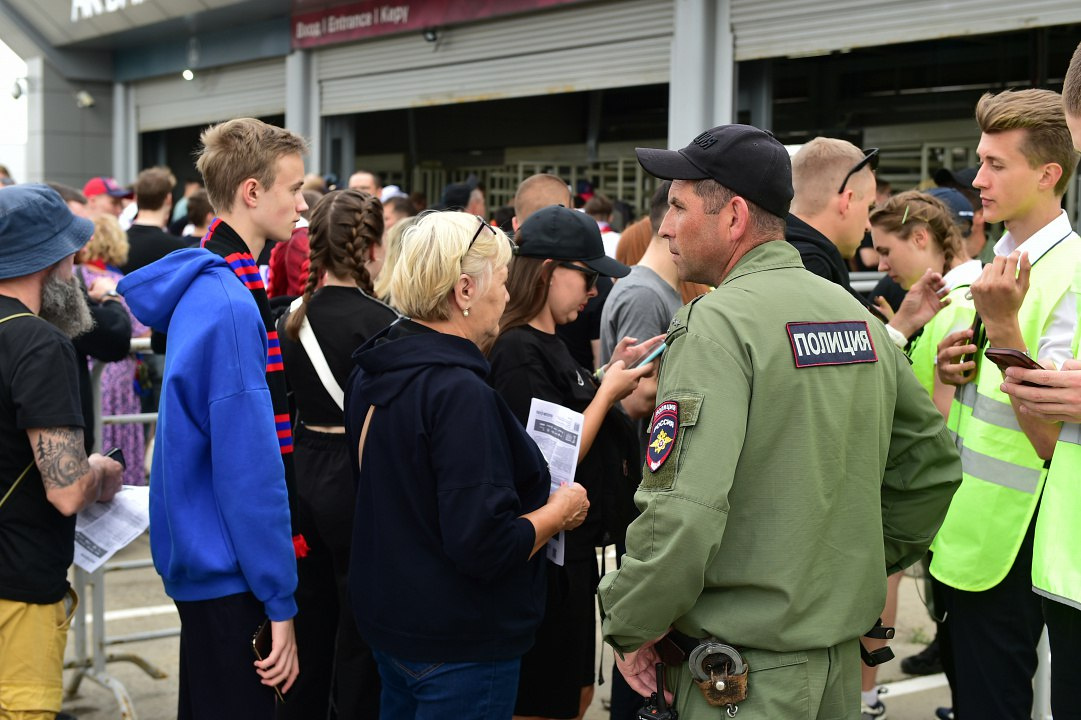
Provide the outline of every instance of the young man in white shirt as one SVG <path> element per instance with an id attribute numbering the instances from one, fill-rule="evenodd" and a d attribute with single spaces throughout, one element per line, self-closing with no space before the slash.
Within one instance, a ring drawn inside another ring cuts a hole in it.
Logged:
<path id="1" fill-rule="evenodd" d="M 1043 89 L 984 95 L 975 114 L 983 132 L 978 149 L 980 168 L 973 185 L 979 192 L 987 221 L 1004 222 L 1008 231 L 995 246 L 995 259 L 970 288 L 983 330 L 965 330 L 948 336 L 939 344 L 938 373 L 943 382 L 960 386 L 948 426 L 957 433 L 965 477 L 935 542 L 931 573 L 951 588 L 947 604 L 956 669 L 955 712 L 963 717 L 1029 718 L 1033 699 L 1031 682 L 1036 666 L 1035 648 L 1045 622 L 1039 597 L 1032 593 L 1033 537 L 1047 470 L 1061 426 L 1022 410 L 1020 402 L 1001 392 L 1001 373 L 983 354 L 988 347 L 1014 348 L 1059 367 L 1070 358 L 1079 316 L 1073 271 L 1081 262 L 1081 241 L 1060 205 L 1078 158 L 1072 146 L 1060 95 Z"/>

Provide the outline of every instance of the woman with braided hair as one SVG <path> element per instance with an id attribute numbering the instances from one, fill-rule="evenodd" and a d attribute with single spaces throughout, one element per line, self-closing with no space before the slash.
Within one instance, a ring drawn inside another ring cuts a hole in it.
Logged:
<path id="1" fill-rule="evenodd" d="M 345 594 L 355 497 L 349 450 L 344 430 L 342 390 L 352 368 L 352 351 L 396 319 L 395 311 L 371 297 L 372 281 L 383 261 L 383 213 L 378 198 L 357 190 L 339 190 L 322 197 L 311 211 L 309 232 L 310 266 L 304 291 L 278 323 L 285 372 L 295 405 L 294 431 L 299 517 L 312 552 L 299 568 L 297 631 L 298 652 L 305 657 L 305 667 L 285 704 L 278 707 L 278 719 L 326 718 L 334 707 L 338 718 L 378 718 L 380 684 L 372 655 L 357 633 Z"/>

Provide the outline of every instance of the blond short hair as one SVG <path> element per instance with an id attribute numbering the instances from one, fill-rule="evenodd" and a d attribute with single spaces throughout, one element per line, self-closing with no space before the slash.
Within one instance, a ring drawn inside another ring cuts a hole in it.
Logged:
<path id="1" fill-rule="evenodd" d="M 99 260 L 109 265 L 122 266 L 127 263 L 129 252 L 129 243 L 126 232 L 122 229 L 116 216 L 109 213 L 95 215 L 93 219 L 94 227 L 94 232 L 84 249 L 87 258 L 91 260 Z"/>
<path id="2" fill-rule="evenodd" d="M 1055 196 L 1060 197 L 1065 193 L 1079 156 L 1073 147 L 1071 136 L 1066 123 L 1062 97 L 1053 91 L 1040 89 L 1028 89 L 995 94 L 985 93 L 976 106 L 976 119 L 982 133 L 991 134 L 1018 129 L 1024 130 L 1025 137 L 1019 148 L 1032 168 L 1049 163 L 1058 164 L 1062 169 L 1062 174 L 1054 189 Z"/>
<path id="3" fill-rule="evenodd" d="M 382 243 L 384 254 L 383 264 L 374 284 L 373 291 L 376 297 L 389 304 L 394 304 L 389 294 L 390 279 L 392 274 L 392 269 L 398 260 L 401 244 L 401 239 L 404 231 L 415 223 L 417 218 L 412 215 L 401 219 L 385 231 Z"/>
<path id="4" fill-rule="evenodd" d="M 1075 50 L 1069 64 L 1064 81 L 1062 96 L 1065 111 L 1067 115 L 1081 117 L 1081 43 Z"/>
<path id="5" fill-rule="evenodd" d="M 496 270 L 508 264 L 512 254 L 510 241 L 502 231 L 494 227 L 489 231 L 479 227 L 480 219 L 464 213 L 449 211 L 430 211 L 418 216 L 417 222 L 406 229 L 401 239 L 398 257 L 391 270 L 388 290 L 395 307 L 408 317 L 424 321 L 447 320 L 450 316 L 450 295 L 461 274 L 466 274 L 477 280 L 481 292 L 485 292 Z M 470 248 L 470 242 L 479 229 L 481 230 Z"/>
<path id="6" fill-rule="evenodd" d="M 846 175 L 853 167 L 864 159 L 864 151 L 847 141 L 834 138 L 816 137 L 804 145 L 792 158 L 792 179 L 794 192 L 792 211 L 800 214 L 813 215 L 823 210 L 841 185 Z M 852 190 L 858 193 L 858 186 Z"/>
<path id="7" fill-rule="evenodd" d="M 255 178 L 265 189 L 274 185 L 277 159 L 289 155 L 305 155 L 308 151 L 307 141 L 295 133 L 252 118 L 237 118 L 208 128 L 200 135 L 201 147 L 196 165 L 203 178 L 212 206 L 221 214 L 232 210 L 237 189 L 246 179 Z"/>

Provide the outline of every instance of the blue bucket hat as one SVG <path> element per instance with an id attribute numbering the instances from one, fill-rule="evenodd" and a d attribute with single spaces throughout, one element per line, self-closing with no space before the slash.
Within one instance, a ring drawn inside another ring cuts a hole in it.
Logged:
<path id="1" fill-rule="evenodd" d="M 22 184 L 0 190 L 0 280 L 25 276 L 49 267 L 79 250 L 89 241 L 94 231 L 94 224 L 87 219 L 76 217 L 56 191 L 44 184 Z"/>

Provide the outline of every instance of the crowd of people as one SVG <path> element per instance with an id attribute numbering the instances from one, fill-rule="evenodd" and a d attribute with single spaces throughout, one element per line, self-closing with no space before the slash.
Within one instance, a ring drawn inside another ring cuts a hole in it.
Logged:
<path id="1" fill-rule="evenodd" d="M 1081 646 L 1081 561 L 1075 542 L 1081 436 L 1081 242 L 1061 204 L 1081 151 L 1081 45 L 1060 93 L 1035 89 L 986 94 L 977 105 L 979 167 L 935 175 L 939 187 L 892 192 L 876 179 L 879 151 L 819 136 L 792 154 L 766 130 L 731 124 L 705 130 L 680 150 L 638 148 L 640 166 L 661 181 L 637 223 L 609 199 L 545 173 L 523 179 L 510 206 L 491 213 L 476 178 L 448 185 L 435 207 L 360 170 L 342 188 L 304 171 L 305 139 L 250 117 L 225 121 L 201 134 L 197 172 L 174 207 L 176 176 L 163 166 L 142 170 L 131 189 L 97 176 L 82 187 L 7 183 L 0 191 L 0 707 L 0 719 L 61 718 L 61 675 L 68 625 L 78 599 L 68 583 L 77 513 L 129 486 L 149 483 L 152 560 L 181 617 L 178 718 L 583 718 L 598 680 L 596 635 L 616 650 L 610 717 L 629 720 L 671 704 L 682 718 L 887 718 L 875 671 L 887 658 L 901 570 L 922 560 L 928 568 L 937 638 L 905 668 L 944 670 L 952 696 L 937 718 L 1029 718 L 1038 638 L 1046 625 L 1052 647 L 1051 704 L 1056 719 L 1081 718 L 1074 650 Z M 578 412 L 569 482 L 557 486 L 528 425 L 534 399 Z M 96 454 L 89 372 L 100 364 L 105 414 L 157 410 L 155 427 L 107 426 L 99 443 L 123 452 Z M 851 288 L 848 271 L 872 263 L 887 276 L 869 297 Z M 130 338 L 150 336 L 155 354 L 130 356 Z M 598 547 L 617 546 L 617 568 L 598 568 Z M 544 550 L 558 536 L 564 550 L 557 560 Z"/>

